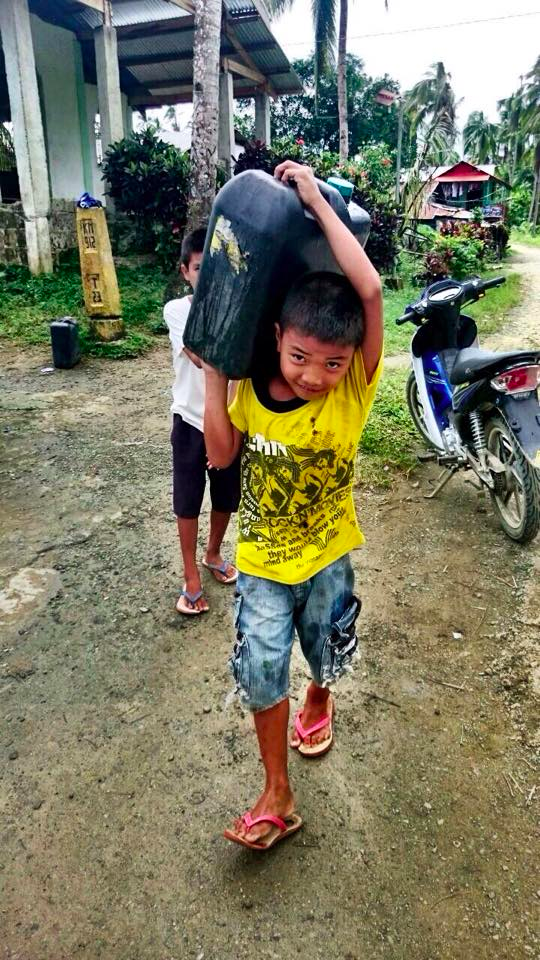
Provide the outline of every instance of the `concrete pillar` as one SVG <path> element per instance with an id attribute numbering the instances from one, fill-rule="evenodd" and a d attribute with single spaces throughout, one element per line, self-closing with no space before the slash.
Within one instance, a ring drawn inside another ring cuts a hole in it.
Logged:
<path id="1" fill-rule="evenodd" d="M 218 142 L 218 162 L 224 169 L 228 178 L 232 173 L 232 156 L 235 142 L 234 135 L 234 103 L 233 78 L 230 72 L 226 71 L 220 73 L 219 84 L 219 119 Z"/>
<path id="2" fill-rule="evenodd" d="M 270 119 L 270 103 L 268 95 L 263 91 L 255 96 L 255 139 L 262 141 L 269 145 L 271 140 Z"/>
<path id="3" fill-rule="evenodd" d="M 49 227 L 50 199 L 49 182 L 40 102 L 39 98 L 29 12 L 27 0 L 1 0 L 0 5 L 0 23 L 13 128 L 13 136 L 25 223 L 28 263 L 31 273 L 51 272 L 53 268 Z"/>
<path id="4" fill-rule="evenodd" d="M 94 38 L 98 92 L 102 150 L 104 155 L 110 144 L 122 139 L 124 135 L 124 117 L 120 85 L 116 30 L 111 26 L 105 25 L 94 30 Z"/>

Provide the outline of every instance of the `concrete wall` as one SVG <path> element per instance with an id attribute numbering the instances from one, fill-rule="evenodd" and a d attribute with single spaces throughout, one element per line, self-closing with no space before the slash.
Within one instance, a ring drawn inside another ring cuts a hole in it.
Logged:
<path id="1" fill-rule="evenodd" d="M 51 191 L 53 199 L 75 199 L 86 189 L 83 156 L 82 130 L 85 125 L 80 108 L 85 99 L 78 96 L 78 86 L 80 82 L 77 59 L 80 55 L 77 42 L 72 32 L 46 23 L 35 16 L 31 16 L 31 24 L 37 70 L 41 96 Z"/>
<path id="2" fill-rule="evenodd" d="M 27 264 L 27 252 L 23 210 L 20 202 L 8 204 L 0 204 L 0 263 L 6 263 Z M 53 200 L 51 204 L 50 229 L 51 244 L 54 261 L 58 260 L 59 255 L 63 252 L 77 247 L 77 240 L 75 218 L 75 210 L 73 202 L 62 200 Z"/>
<path id="3" fill-rule="evenodd" d="M 97 160 L 95 135 L 94 128 L 95 118 L 98 113 L 98 101 L 97 86 L 85 83 L 86 108 L 88 133 L 90 142 L 91 162 L 91 185 L 89 189 L 90 194 L 102 202 L 105 202 L 104 189 L 104 185 L 101 179 L 101 168 L 98 164 Z"/>
<path id="4" fill-rule="evenodd" d="M 27 251 L 23 209 L 20 202 L 5 204 L 0 203 L 0 264 L 16 264 L 27 265 Z M 77 249 L 77 239 L 75 215 L 75 206 L 73 201 L 53 200 L 51 204 L 50 229 L 51 245 L 54 259 L 57 263 L 60 255 L 66 251 Z M 127 216 L 116 213 L 112 216 L 108 214 L 107 219 L 113 255 L 118 256 L 129 254 L 133 251 L 134 225 Z"/>

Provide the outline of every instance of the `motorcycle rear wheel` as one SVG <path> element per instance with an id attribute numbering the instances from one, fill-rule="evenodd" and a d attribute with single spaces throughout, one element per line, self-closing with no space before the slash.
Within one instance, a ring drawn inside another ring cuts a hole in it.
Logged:
<path id="1" fill-rule="evenodd" d="M 430 437 L 425 421 L 423 406 L 420 400 L 414 371 L 411 371 L 406 384 L 406 399 L 410 414 L 416 428 L 429 448 L 436 449 Z"/>
<path id="2" fill-rule="evenodd" d="M 538 473 L 525 457 L 506 422 L 500 417 L 494 417 L 487 422 L 485 429 L 487 449 L 501 460 L 505 467 L 505 474 L 495 475 L 495 488 L 491 495 L 494 508 L 500 523 L 507 536 L 519 543 L 525 544 L 533 540 L 540 530 L 540 481 Z"/>

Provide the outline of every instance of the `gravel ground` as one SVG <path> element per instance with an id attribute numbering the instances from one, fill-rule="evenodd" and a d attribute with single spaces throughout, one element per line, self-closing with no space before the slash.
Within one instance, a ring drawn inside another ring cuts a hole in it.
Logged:
<path id="1" fill-rule="evenodd" d="M 337 691 L 336 747 L 318 764 L 291 757 L 291 770 L 305 829 L 264 857 L 226 843 L 220 831 L 257 796 L 262 776 L 250 720 L 236 702 L 227 706 L 231 591 L 206 579 L 211 613 L 194 621 L 178 618 L 173 609 L 181 571 L 170 499 L 168 432 L 169 353 L 165 343 L 146 358 L 122 363 L 86 362 L 70 372 L 41 373 L 49 359 L 43 351 L 5 349 L 2 382 L 2 533 L 0 615 L 0 959 L 5 960 L 290 960 L 294 957 L 325 960 L 477 960 L 538 958 L 540 899 L 538 826 L 540 743 L 540 567 L 538 544 L 523 549 L 506 541 L 487 505 L 469 484 L 455 480 L 431 503 L 421 497 L 435 475 L 427 465 L 386 492 L 358 486 L 356 498 L 368 544 L 353 557 L 364 608 L 360 623 L 363 657 Z M 295 653 L 292 694 L 300 698 L 305 677 Z"/>

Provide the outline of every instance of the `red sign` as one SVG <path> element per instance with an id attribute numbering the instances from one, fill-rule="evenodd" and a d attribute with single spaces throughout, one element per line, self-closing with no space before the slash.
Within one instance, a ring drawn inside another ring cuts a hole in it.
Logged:
<path id="1" fill-rule="evenodd" d="M 378 91 L 375 97 L 376 102 L 390 107 L 397 98 L 397 94 L 389 90 L 383 88 Z"/>

